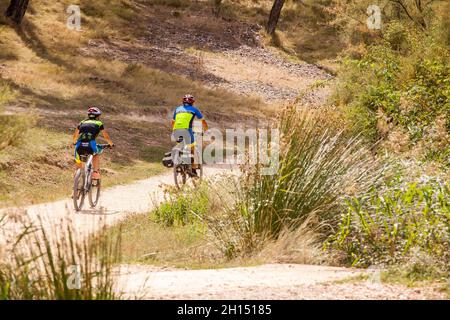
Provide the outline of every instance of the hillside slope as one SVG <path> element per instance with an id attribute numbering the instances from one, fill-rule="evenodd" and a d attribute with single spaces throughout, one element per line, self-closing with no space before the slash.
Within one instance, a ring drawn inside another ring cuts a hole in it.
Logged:
<path id="1" fill-rule="evenodd" d="M 274 50 L 265 48 L 256 19 L 242 22 L 238 16 L 217 18 L 213 15 L 209 4 L 185 1 L 179 6 L 167 1 L 78 1 L 82 15 L 82 29 L 79 33 L 66 27 L 67 14 L 65 1 L 34 0 L 21 26 L 16 28 L 6 20 L 0 20 L 0 77 L 14 95 L 4 106 L 5 115 L 32 114 L 35 125 L 28 124 L 28 133 L 14 145 L 0 151 L 1 205 L 22 204 L 58 199 L 70 192 L 72 152 L 70 142 L 73 129 L 84 116 L 86 105 L 100 105 L 105 114 L 104 121 L 117 146 L 113 153 L 105 155 L 104 180 L 107 185 L 148 177 L 162 169 L 159 163 L 162 153 L 170 147 L 170 118 L 173 107 L 179 104 L 180 95 L 190 92 L 197 96 L 199 105 L 213 127 L 233 127 L 238 123 L 252 125 L 273 115 L 282 99 L 292 99 L 320 80 L 330 79 L 329 75 L 317 67 L 301 62 L 288 61 Z M 0 12 L 6 6 L 2 2 Z"/>

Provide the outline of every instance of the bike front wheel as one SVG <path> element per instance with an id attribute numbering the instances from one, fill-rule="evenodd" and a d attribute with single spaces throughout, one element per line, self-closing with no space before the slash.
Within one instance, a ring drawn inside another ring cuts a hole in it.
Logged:
<path id="1" fill-rule="evenodd" d="M 100 180 L 93 180 L 89 192 L 89 202 L 91 207 L 94 208 L 97 206 L 100 196 L 100 191 L 101 187 Z"/>
<path id="2" fill-rule="evenodd" d="M 85 192 L 84 188 L 85 182 L 85 177 L 84 173 L 82 169 L 78 169 L 76 172 L 74 179 L 73 194 L 73 199 L 74 207 L 76 211 L 80 211 L 82 209 L 85 197 Z"/>
<path id="3" fill-rule="evenodd" d="M 203 165 L 201 164 L 199 164 L 199 169 L 198 167 L 199 175 L 198 173 L 199 179 L 201 182 L 203 178 Z"/>

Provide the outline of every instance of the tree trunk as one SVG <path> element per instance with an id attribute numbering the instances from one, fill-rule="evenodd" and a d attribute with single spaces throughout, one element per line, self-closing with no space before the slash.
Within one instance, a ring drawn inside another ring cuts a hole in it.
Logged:
<path id="1" fill-rule="evenodd" d="M 281 12 L 285 2 L 285 0 L 275 0 L 270 13 L 269 18 L 267 25 L 267 31 L 269 35 L 273 35 L 275 31 Z"/>
<path id="2" fill-rule="evenodd" d="M 29 1 L 30 0 L 11 0 L 9 5 L 5 13 L 5 16 L 11 18 L 15 23 L 19 24 L 21 23 L 24 16 L 28 7 Z"/>
<path id="3" fill-rule="evenodd" d="M 222 0 L 213 0 L 212 3 L 213 1 L 213 6 L 212 10 L 214 15 L 217 17 L 219 17 L 220 12 L 222 3 Z"/>

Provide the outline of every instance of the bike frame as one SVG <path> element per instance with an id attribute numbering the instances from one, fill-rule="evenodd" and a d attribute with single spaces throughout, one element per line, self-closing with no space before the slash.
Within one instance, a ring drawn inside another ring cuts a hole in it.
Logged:
<path id="1" fill-rule="evenodd" d="M 92 174 L 94 169 L 93 164 L 94 155 L 91 154 L 86 156 L 87 155 L 80 156 L 82 163 L 82 167 L 78 168 L 74 178 L 74 186 L 73 197 L 75 208 L 78 212 L 82 207 L 84 202 L 84 198 L 88 193 L 89 197 L 89 201 L 92 208 L 96 206 L 98 202 L 100 194 L 100 183 L 96 184 L 97 191 L 96 195 L 94 199 L 92 197 Z M 96 154 L 101 154 L 105 148 L 109 148 L 109 145 L 97 145 L 98 149 L 98 153 Z M 77 180 L 81 178 L 83 179 L 83 185 L 79 187 L 79 180 Z M 77 203 L 82 196 L 80 204 Z"/>
<path id="2" fill-rule="evenodd" d="M 91 174 L 93 169 L 93 155 L 89 155 L 85 165 L 84 171 L 85 177 L 85 183 L 84 188 L 85 192 L 87 192 L 89 188 L 92 178 Z"/>
<path id="3" fill-rule="evenodd" d="M 180 188 L 179 177 L 181 176 L 183 186 L 186 182 L 187 177 L 193 178 L 193 162 L 202 159 L 198 153 L 199 149 L 196 145 L 193 154 L 192 149 L 192 145 L 188 145 L 183 141 L 178 141 L 176 145 L 172 149 L 172 160 L 174 164 L 174 175 L 175 183 L 179 189 Z M 199 164 L 200 176 L 197 175 L 194 177 L 202 179 L 203 173 L 203 169 L 201 164 Z"/>
<path id="4" fill-rule="evenodd" d="M 90 154 L 91 155 L 88 155 L 83 169 L 85 177 L 84 190 L 86 192 L 88 192 L 92 181 L 93 163 L 93 159 L 94 155 Z M 99 152 L 96 154 L 101 154 L 106 147 L 101 147 L 104 145 L 98 145 Z"/>
<path id="5" fill-rule="evenodd" d="M 187 145 L 183 142 L 178 142 L 174 147 L 172 150 L 172 157 L 174 164 L 174 166 L 187 165 L 191 166 L 192 162 L 190 160 L 193 155 L 195 160 L 195 156 L 194 154 L 197 154 L 197 158 L 200 159 L 199 151 L 197 147 L 195 147 L 194 153 L 191 152 L 191 146 Z M 199 133 L 195 132 L 194 131 L 194 136 L 197 137 Z M 181 159 L 181 161 L 177 161 L 181 154 L 182 161 Z M 184 163 L 183 159 L 190 159 L 186 161 Z M 197 139 L 194 140 L 197 141 Z"/>

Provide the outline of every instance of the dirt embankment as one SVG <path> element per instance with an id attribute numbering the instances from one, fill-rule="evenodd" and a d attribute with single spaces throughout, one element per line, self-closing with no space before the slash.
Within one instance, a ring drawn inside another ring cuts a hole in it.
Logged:
<path id="1" fill-rule="evenodd" d="M 90 41 L 88 46 L 80 49 L 81 54 L 89 56 L 104 56 L 129 63 L 143 64 L 162 71 L 179 75 L 198 81 L 211 88 L 221 88 L 245 96 L 255 96 L 270 104 L 291 101 L 308 91 L 302 102 L 305 106 L 315 107 L 320 106 L 326 99 L 329 93 L 328 89 L 318 88 L 310 89 L 315 82 L 329 80 L 333 77 L 318 66 L 304 62 L 289 60 L 274 49 L 269 49 L 262 44 L 260 36 L 261 26 L 239 21 L 226 20 L 222 18 L 212 19 L 209 10 L 200 11 L 180 16 L 174 14 L 172 10 L 161 8 L 154 13 L 147 15 L 148 27 L 144 36 L 131 43 L 116 39 Z"/>

